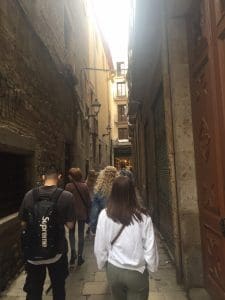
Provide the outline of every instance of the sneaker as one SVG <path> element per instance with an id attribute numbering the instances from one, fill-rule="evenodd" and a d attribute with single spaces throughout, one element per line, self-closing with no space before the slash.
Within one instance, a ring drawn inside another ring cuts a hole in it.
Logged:
<path id="1" fill-rule="evenodd" d="M 77 256 L 74 250 L 72 250 L 71 254 L 70 265 L 74 265 L 75 263 L 76 258 L 77 260 Z"/>
<path id="2" fill-rule="evenodd" d="M 81 266 L 85 261 L 80 254 L 78 257 L 78 266 Z"/>

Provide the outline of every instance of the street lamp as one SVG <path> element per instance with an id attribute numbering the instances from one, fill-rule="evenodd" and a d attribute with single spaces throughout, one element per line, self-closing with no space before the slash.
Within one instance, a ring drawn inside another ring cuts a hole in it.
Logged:
<path id="1" fill-rule="evenodd" d="M 97 117 L 97 116 L 99 113 L 101 106 L 101 105 L 97 98 L 96 98 L 92 104 L 91 103 L 91 107 L 94 113 L 89 115 L 88 116 L 87 118 L 89 119 L 91 117 Z"/>

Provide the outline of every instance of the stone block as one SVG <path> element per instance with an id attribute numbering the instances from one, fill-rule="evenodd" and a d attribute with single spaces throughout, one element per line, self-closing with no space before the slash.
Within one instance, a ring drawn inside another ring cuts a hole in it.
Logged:
<path id="1" fill-rule="evenodd" d="M 109 295 L 90 295 L 92 296 L 88 296 L 87 299 L 88 300 L 110 300 L 111 298 L 111 296 Z"/>
<path id="2" fill-rule="evenodd" d="M 106 273 L 104 272 L 97 272 L 95 275 L 95 281 L 97 282 L 98 281 L 103 282 L 107 282 L 107 280 Z"/>
<path id="3" fill-rule="evenodd" d="M 188 299 L 186 294 L 183 292 L 176 291 L 174 292 L 168 292 L 168 291 L 164 293 L 165 300 L 186 300 Z"/>
<path id="4" fill-rule="evenodd" d="M 212 300 L 212 299 L 205 289 L 201 288 L 194 288 L 189 291 L 189 299 L 192 300 Z"/>
<path id="5" fill-rule="evenodd" d="M 164 294 L 163 293 L 155 292 L 150 292 L 149 297 L 148 299 L 151 300 L 165 300 Z"/>
<path id="6" fill-rule="evenodd" d="M 81 294 L 86 295 L 100 295 L 109 294 L 109 289 L 107 283 L 103 282 L 86 282 L 84 286 L 83 293 Z"/>

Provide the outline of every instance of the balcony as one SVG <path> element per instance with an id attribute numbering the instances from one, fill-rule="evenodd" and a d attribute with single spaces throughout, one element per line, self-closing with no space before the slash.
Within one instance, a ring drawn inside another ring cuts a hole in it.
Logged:
<path id="1" fill-rule="evenodd" d="M 114 118 L 114 122 L 118 125 L 127 125 L 128 123 L 128 119 L 127 115 L 119 115 L 118 117 L 118 115 Z"/>

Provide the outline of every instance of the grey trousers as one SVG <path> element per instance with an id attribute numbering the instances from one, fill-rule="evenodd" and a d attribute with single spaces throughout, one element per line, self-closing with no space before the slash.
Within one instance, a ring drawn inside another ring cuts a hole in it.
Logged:
<path id="1" fill-rule="evenodd" d="M 112 294 L 112 300 L 147 300 L 149 295 L 149 275 L 147 269 L 143 274 L 139 273 L 141 272 L 124 269 L 118 268 L 109 263 L 108 262 L 106 270 L 109 284 Z"/>

